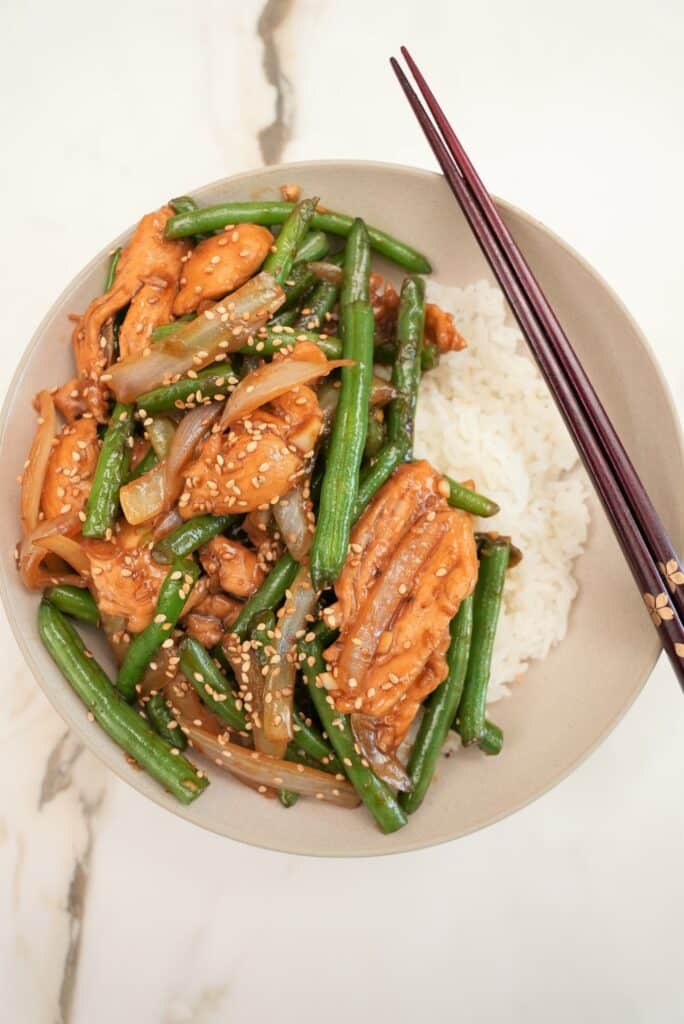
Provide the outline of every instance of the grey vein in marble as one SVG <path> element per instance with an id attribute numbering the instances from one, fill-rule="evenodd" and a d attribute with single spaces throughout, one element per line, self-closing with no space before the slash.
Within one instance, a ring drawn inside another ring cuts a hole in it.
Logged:
<path id="1" fill-rule="evenodd" d="M 84 749 L 82 744 L 67 730 L 59 739 L 49 754 L 41 784 L 38 806 L 39 811 L 72 783 L 72 767 Z"/>
<path id="2" fill-rule="evenodd" d="M 293 0 L 267 0 L 257 23 L 257 32 L 263 44 L 263 58 L 262 65 L 267 82 L 274 87 L 276 93 L 275 102 L 275 115 L 273 121 L 258 133 L 258 139 L 264 164 L 279 163 L 291 136 L 294 117 L 294 93 L 292 84 L 284 72 L 276 37 L 277 31 L 284 23 L 292 11 L 294 4 Z"/>
<path id="3" fill-rule="evenodd" d="M 76 860 L 70 881 L 66 906 L 66 912 L 68 916 L 68 937 L 58 1001 L 60 1017 L 59 1024 L 68 1024 L 71 1018 L 71 1011 L 76 982 L 86 901 L 86 896 L 94 837 L 93 820 L 102 803 L 104 792 L 93 800 L 81 797 L 80 803 L 87 832 L 87 841 L 81 856 Z"/>

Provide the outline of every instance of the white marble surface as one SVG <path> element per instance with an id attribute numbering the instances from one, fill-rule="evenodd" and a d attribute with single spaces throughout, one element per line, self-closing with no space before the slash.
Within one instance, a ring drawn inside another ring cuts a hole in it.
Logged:
<path id="1" fill-rule="evenodd" d="M 668 666 L 661 661 L 643 695 L 601 749 L 567 781 L 533 806 L 485 832 L 432 851 L 373 861 L 311 861 L 254 850 L 191 829 L 114 779 L 73 742 L 32 681 L 4 622 L 0 695 L 0 982 L 4 1020 L 14 1024 L 288 1022 L 440 1019 L 668 1022 L 684 1018 L 682 916 L 684 705 Z M 0 15 L 4 267 L 0 282 L 3 387 L 41 314 L 84 262 L 123 226 L 167 196 L 265 161 L 344 156 L 433 165 L 387 67 L 386 56 L 404 41 L 423 59 L 491 188 L 549 223 L 604 273 L 645 328 L 680 403 L 684 398 L 684 351 L 681 328 L 684 143 L 682 136 L 684 8 L 674 0 L 488 1 L 426 0 L 422 3 L 295 0 L 187 3 L 122 0 L 118 3 L 4 4 Z"/>

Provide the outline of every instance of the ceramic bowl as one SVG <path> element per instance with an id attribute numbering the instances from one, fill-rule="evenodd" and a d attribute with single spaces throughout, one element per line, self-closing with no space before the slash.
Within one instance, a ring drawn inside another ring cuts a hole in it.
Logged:
<path id="1" fill-rule="evenodd" d="M 383 837 L 363 808 L 350 812 L 304 800 L 287 812 L 276 801 L 262 800 L 215 767 L 210 788 L 191 807 L 183 808 L 143 772 L 132 770 L 117 747 L 86 716 L 86 712 L 39 643 L 36 619 L 38 597 L 24 589 L 14 567 L 14 544 L 18 534 L 18 489 L 16 485 L 36 425 L 31 400 L 36 391 L 67 379 L 71 372 L 69 313 L 82 310 L 101 289 L 109 250 L 127 239 L 126 232 L 95 257 L 53 305 L 28 346 L 10 386 L 1 417 L 0 585 L 6 612 L 18 642 L 40 686 L 60 714 L 91 751 L 123 779 L 153 801 L 193 823 L 231 838 L 264 847 L 305 854 L 348 856 L 396 853 L 452 840 L 514 812 L 560 781 L 606 736 L 643 687 L 658 655 L 658 642 L 606 520 L 593 496 L 591 529 L 586 551 L 575 566 L 580 592 L 571 613 L 566 639 L 543 662 L 535 663 L 509 698 L 497 704 L 495 717 L 507 736 L 502 756 L 490 759 L 470 750 L 444 761 L 421 809 L 399 833 Z M 559 238 L 523 212 L 499 200 L 500 211 L 546 291 L 618 429 L 677 546 L 684 546 L 684 504 L 679 500 L 684 463 L 677 419 L 666 384 L 640 331 L 606 283 Z M 194 192 L 200 203 L 278 197 L 279 184 L 295 181 L 330 207 L 352 212 L 414 244 L 430 256 L 437 281 L 461 286 L 491 275 L 454 200 L 440 175 L 399 166 L 355 161 L 314 161 L 253 171 L 210 184 Z"/>

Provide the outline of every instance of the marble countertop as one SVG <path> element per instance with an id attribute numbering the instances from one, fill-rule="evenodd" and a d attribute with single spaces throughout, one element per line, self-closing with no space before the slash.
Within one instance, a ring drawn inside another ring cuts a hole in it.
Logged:
<path id="1" fill-rule="evenodd" d="M 397 1021 L 456 1016 L 465 1021 L 681 1021 L 684 954 L 677 924 L 682 908 L 684 704 L 668 665 L 661 660 L 641 697 L 597 753 L 557 789 L 512 818 L 463 841 L 420 853 L 376 860 L 322 861 L 268 853 L 206 834 L 163 812 L 107 772 L 72 738 L 33 682 L 3 618 L 0 624 L 4 670 L 0 682 L 0 985 L 4 1019 L 12 1024 L 191 1024 L 233 1021 L 363 1022 L 384 1014 Z M 2 391 L 25 344 L 47 307 L 93 253 L 159 199 L 264 162 L 331 157 L 356 157 L 434 166 L 387 66 L 386 57 L 404 41 L 423 59 L 491 190 L 528 210 L 560 233 L 605 275 L 645 329 L 679 403 L 684 399 L 684 350 L 678 304 L 684 285 L 679 237 L 684 233 L 682 102 L 684 98 L 684 7 L 672 2 L 493 0 L 479 6 L 459 0 L 429 0 L 422 4 L 279 0 L 205 3 L 62 0 L 62 4 L 5 5 L 0 17 L 4 268 L 0 283 L 3 330 Z"/>

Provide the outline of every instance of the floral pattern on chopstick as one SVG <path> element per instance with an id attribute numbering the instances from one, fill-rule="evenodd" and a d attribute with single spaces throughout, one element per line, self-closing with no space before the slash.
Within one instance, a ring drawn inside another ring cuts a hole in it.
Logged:
<path id="1" fill-rule="evenodd" d="M 659 627 L 663 621 L 668 621 L 674 619 L 674 613 L 671 607 L 666 593 L 662 592 L 656 595 L 647 592 L 643 596 L 644 601 L 649 612 L 651 619 L 656 627 Z"/>
<path id="2" fill-rule="evenodd" d="M 672 593 L 675 592 L 677 585 L 684 584 L 684 573 L 675 559 L 671 559 L 666 563 L 658 562 L 658 567 L 660 571 L 666 579 L 668 585 Z"/>

